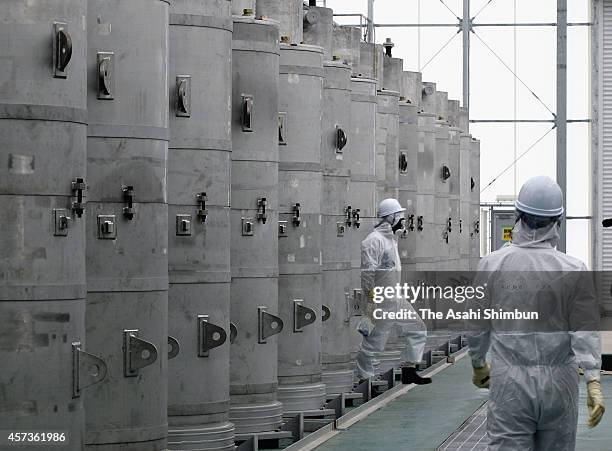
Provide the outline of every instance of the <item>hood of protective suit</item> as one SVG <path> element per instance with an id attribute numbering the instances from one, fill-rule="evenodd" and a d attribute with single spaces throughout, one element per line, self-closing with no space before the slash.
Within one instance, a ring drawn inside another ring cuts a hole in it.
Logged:
<path id="1" fill-rule="evenodd" d="M 521 247 L 544 248 L 556 248 L 560 238 L 559 229 L 556 222 L 549 224 L 548 226 L 537 229 L 531 229 L 524 224 L 520 219 L 514 226 L 512 234 L 512 244 Z"/>

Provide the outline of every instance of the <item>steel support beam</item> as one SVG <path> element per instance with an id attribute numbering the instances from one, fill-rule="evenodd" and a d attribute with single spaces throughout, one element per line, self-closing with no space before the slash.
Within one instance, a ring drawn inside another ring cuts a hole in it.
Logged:
<path id="1" fill-rule="evenodd" d="M 564 207 L 567 215 L 567 0 L 557 0 L 557 103 L 556 124 L 557 156 L 557 182 L 561 188 L 564 196 Z M 558 248 L 561 252 L 566 252 L 566 224 L 563 222 L 561 226 Z"/>
<path id="2" fill-rule="evenodd" d="M 463 106 L 466 110 L 469 118 L 470 87 L 470 37 L 471 27 L 470 4 L 470 0 L 463 0 L 463 18 L 461 24 L 463 36 Z"/>
<path id="3" fill-rule="evenodd" d="M 367 33 L 367 42 L 371 43 L 375 43 L 375 28 L 374 23 L 375 25 L 374 10 L 374 0 L 368 0 L 368 10 Z"/>

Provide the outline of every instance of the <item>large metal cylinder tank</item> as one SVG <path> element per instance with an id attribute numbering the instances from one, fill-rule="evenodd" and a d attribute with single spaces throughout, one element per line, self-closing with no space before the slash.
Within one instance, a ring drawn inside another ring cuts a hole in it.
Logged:
<path id="1" fill-rule="evenodd" d="M 383 85 L 384 69 L 384 63 L 383 59 L 384 53 L 383 45 L 364 42 L 360 42 L 360 54 L 358 70 L 358 76 L 360 77 L 374 79 L 376 80 L 378 89 L 382 89 Z"/>
<path id="2" fill-rule="evenodd" d="M 85 392 L 86 426 L 85 450 L 166 450 L 167 425 L 168 285 L 168 214 L 166 191 L 168 136 L 168 2 L 157 0 L 89 0 L 87 16 L 88 42 L 88 113 L 89 117 L 87 170 L 88 174 L 87 243 L 87 304 L 86 321 L 88 349 L 102 357 L 108 364 L 108 375 L 105 381 Z"/>
<path id="3" fill-rule="evenodd" d="M 424 110 L 422 74 L 419 72 L 403 71 L 401 79 L 400 93 L 408 102 L 419 106 L 419 112 Z M 434 113 L 433 108 L 430 107 L 428 113 Z"/>
<path id="4" fill-rule="evenodd" d="M 403 64 L 403 60 L 399 58 L 395 58 L 384 54 L 383 59 L 383 80 L 382 87 L 386 90 L 398 92 L 402 95 Z"/>
<path id="5" fill-rule="evenodd" d="M 256 0 L 256 7 L 257 17 L 259 17 L 276 20 L 280 23 L 280 33 L 281 41 L 288 44 L 300 44 L 303 40 L 304 17 L 303 0 Z"/>
<path id="6" fill-rule="evenodd" d="M 352 75 L 358 75 L 360 60 L 360 53 L 361 31 L 359 27 L 343 26 L 333 23 L 333 28 L 332 41 L 333 55 L 339 58 L 339 60 L 348 64 L 352 69 Z"/>
<path id="7" fill-rule="evenodd" d="M 227 74 L 231 69 L 232 21 L 227 0 L 175 0 L 171 6 L 169 40 L 169 97 L 170 139 L 168 157 L 168 245 L 169 267 L 168 334 L 178 341 L 179 353 L 168 362 L 168 446 L 169 450 L 233 450 L 234 426 L 228 421 L 229 403 L 229 335 L 230 251 L 229 202 L 231 137 L 229 128 L 231 87 Z"/>
<path id="8" fill-rule="evenodd" d="M 407 99 L 414 103 L 411 98 L 417 99 L 421 96 L 421 101 L 416 101 L 419 111 L 417 115 L 418 137 L 416 168 L 417 195 L 415 212 L 414 225 L 416 231 L 415 270 L 424 271 L 436 269 L 437 257 L 437 251 L 439 244 L 436 233 L 435 213 L 436 195 L 436 175 L 439 175 L 435 167 L 436 125 L 435 102 L 431 100 L 435 95 L 435 87 L 424 86 L 421 81 L 421 73 L 405 72 L 404 79 Z"/>
<path id="9" fill-rule="evenodd" d="M 316 46 L 280 44 L 279 108 L 280 116 L 279 213 L 279 315 L 286 323 L 278 338 L 279 379 L 278 398 L 283 404 L 285 412 L 318 410 L 325 403 L 325 386 L 321 381 L 322 290 L 321 203 L 322 182 L 321 165 L 321 125 L 323 72 L 322 49 Z"/>
<path id="10" fill-rule="evenodd" d="M 462 231 L 460 238 L 460 264 L 462 272 L 470 270 L 470 247 L 472 228 L 470 219 L 471 199 L 470 155 L 471 151 L 471 136 L 468 131 L 468 125 L 467 112 L 464 108 L 460 108 L 457 117 L 457 122 L 461 131 L 459 153 L 460 151 L 460 216 Z"/>
<path id="11" fill-rule="evenodd" d="M 231 289 L 231 322 L 235 326 L 236 336 L 231 346 L 230 377 L 231 399 L 230 420 L 235 424 L 237 434 L 258 433 L 278 429 L 282 419 L 282 405 L 277 400 L 278 343 L 276 333 L 280 332 L 282 322 L 278 317 L 278 162 L 279 158 L 278 99 L 279 65 L 279 22 L 268 20 L 256 20 L 251 14 L 234 18 L 232 62 L 233 96 L 232 138 L 231 255 L 232 280 Z M 276 329 L 269 328 L 274 322 Z"/>
<path id="12" fill-rule="evenodd" d="M 323 304 L 326 313 L 323 317 L 322 358 L 323 370 L 322 379 L 326 386 L 328 395 L 351 392 L 353 377 L 350 352 L 352 335 L 356 332 L 351 328 L 350 319 L 353 313 L 347 298 L 347 293 L 352 293 L 350 253 L 350 228 L 352 221 L 348 207 L 348 192 L 350 179 L 347 164 L 351 154 L 352 138 L 349 134 L 350 126 L 350 104 L 351 100 L 350 81 L 351 68 L 346 64 L 339 62 L 326 62 L 324 66 L 325 77 L 324 81 L 321 146 L 322 172 L 322 195 L 321 202 L 322 224 L 322 253 L 323 265 L 322 280 L 324 297 Z"/>
<path id="13" fill-rule="evenodd" d="M 350 247 L 352 280 L 352 289 L 361 289 L 361 243 L 372 230 L 376 224 L 377 177 L 376 168 L 376 117 L 377 111 L 376 80 L 358 77 L 351 77 L 351 127 L 349 135 L 351 139 L 350 155 L 347 155 L 347 165 L 350 171 L 350 181 L 348 203 L 352 210 L 353 221 L 351 231 Z M 355 356 L 360 342 L 360 334 L 354 334 L 352 349 Z M 358 316 L 353 318 L 353 323 L 359 320 Z"/>
<path id="14" fill-rule="evenodd" d="M 448 178 L 450 219 L 450 230 L 448 234 L 449 240 L 449 260 L 446 269 L 450 271 L 457 271 L 461 270 L 460 257 L 460 242 L 463 234 L 468 232 L 460 218 L 460 142 L 461 130 L 459 127 L 458 118 L 460 102 L 455 100 L 449 100 L 447 118 L 450 126 L 449 131 L 449 160 L 450 178 Z"/>
<path id="15" fill-rule="evenodd" d="M 449 124 L 447 120 L 448 96 L 447 92 L 435 91 L 433 95 L 435 102 L 435 108 L 436 120 L 435 124 L 436 134 L 436 138 L 434 164 L 434 172 L 436 199 L 435 210 L 435 221 L 436 227 L 434 247 L 437 249 L 437 270 L 446 270 L 450 254 L 450 248 L 452 229 L 452 221 L 450 209 L 449 194 L 449 181 L 452 175 L 450 170 L 449 155 L 449 142 L 450 138 L 449 129 Z M 433 90 L 433 84 L 425 83 L 425 87 L 432 86 Z"/>
<path id="16" fill-rule="evenodd" d="M 470 271 L 476 271 L 480 259 L 480 142 L 477 138 L 472 138 L 470 156 L 470 190 L 471 194 L 470 221 Z"/>
<path id="17" fill-rule="evenodd" d="M 0 92 L 0 204 L 4 215 L 0 223 L 0 322 L 1 326 L 0 357 L 3 363 L 0 373 L 0 427 L 7 431 L 62 431 L 68 435 L 69 444 L 61 449 L 78 451 L 82 450 L 84 427 L 83 392 L 86 386 L 105 376 L 104 363 L 85 353 L 85 327 L 85 219 L 82 215 L 85 201 L 87 108 L 86 85 L 86 60 L 87 46 L 83 18 L 86 14 L 86 0 L 27 4 L 15 0 L 2 3 L 0 14 L 0 36 L 4 66 Z M 97 378 L 91 375 L 90 365 L 99 365 Z"/>
<path id="18" fill-rule="evenodd" d="M 308 6 L 304 12 L 303 33 L 303 43 L 305 44 L 318 46 L 323 48 L 324 53 L 323 57 L 324 61 L 333 61 L 332 45 L 333 35 L 333 10 L 329 8 L 314 6 Z"/>
<path id="19" fill-rule="evenodd" d="M 400 168 L 399 161 L 399 92 L 380 90 L 377 93 L 376 141 L 377 150 L 376 159 L 377 185 L 377 203 L 386 198 L 398 198 Z"/>

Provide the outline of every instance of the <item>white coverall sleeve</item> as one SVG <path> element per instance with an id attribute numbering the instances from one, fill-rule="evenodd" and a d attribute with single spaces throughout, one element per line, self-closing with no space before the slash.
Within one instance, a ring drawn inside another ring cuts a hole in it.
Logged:
<path id="1" fill-rule="evenodd" d="M 578 274 L 578 280 L 574 285 L 574 293 L 570 310 L 570 325 L 571 347 L 579 367 L 584 370 L 586 381 L 601 380 L 601 337 L 599 329 L 599 309 L 597 296 L 591 274 L 584 265 Z"/>
<path id="2" fill-rule="evenodd" d="M 486 362 L 486 356 L 489 350 L 491 343 L 491 337 L 490 322 L 484 322 L 482 320 L 474 322 L 467 321 L 467 335 L 469 354 L 474 368 L 481 368 L 485 366 Z M 490 282 L 489 277 L 491 275 L 484 270 L 485 265 L 483 259 L 478 266 L 476 274 L 473 283 L 474 287 L 484 286 L 484 297 L 481 299 L 475 298 L 471 301 L 470 309 L 483 311 L 490 308 L 491 302 Z"/>
<path id="3" fill-rule="evenodd" d="M 379 269 L 383 250 L 383 245 L 380 240 L 374 239 L 369 237 L 361 243 L 361 287 L 366 298 L 372 289 L 373 290 L 375 286 L 375 279 L 376 271 Z"/>

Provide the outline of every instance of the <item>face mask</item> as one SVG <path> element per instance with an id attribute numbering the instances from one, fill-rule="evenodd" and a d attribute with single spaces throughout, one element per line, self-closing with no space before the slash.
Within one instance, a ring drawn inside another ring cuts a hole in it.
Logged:
<path id="1" fill-rule="evenodd" d="M 392 230 L 394 233 L 398 231 L 403 229 L 404 227 L 405 218 L 398 216 L 397 221 L 392 227 Z"/>

